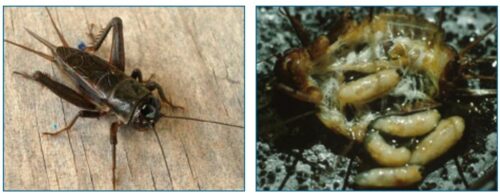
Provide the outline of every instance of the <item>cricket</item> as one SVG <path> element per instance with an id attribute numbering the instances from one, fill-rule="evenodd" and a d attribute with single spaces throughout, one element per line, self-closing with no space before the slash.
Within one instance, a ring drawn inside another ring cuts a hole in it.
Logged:
<path id="1" fill-rule="evenodd" d="M 129 127 L 139 131 L 147 131 L 155 128 L 155 124 L 162 118 L 188 120 L 213 123 L 232 127 L 243 128 L 242 126 L 195 118 L 179 116 L 169 116 L 161 112 L 162 106 L 168 106 L 174 109 L 184 109 L 184 107 L 176 105 L 166 98 L 165 92 L 158 83 L 150 79 L 144 80 L 140 69 L 133 69 L 130 75 L 125 73 L 125 57 L 123 27 L 122 21 L 119 17 L 115 17 L 95 36 L 93 42 L 83 48 L 73 48 L 69 46 L 63 34 L 56 25 L 49 9 L 45 8 L 62 45 L 58 47 L 26 28 L 27 32 L 50 50 L 50 54 L 37 51 L 26 46 L 10 40 L 5 40 L 5 42 L 21 48 L 37 55 L 49 61 L 56 66 L 61 73 L 67 75 L 78 89 L 74 89 L 63 83 L 54 80 L 46 73 L 39 71 L 32 73 L 14 71 L 13 74 L 18 75 L 22 78 L 34 81 L 47 88 L 59 97 L 81 109 L 66 126 L 56 131 L 47 131 L 42 134 L 49 136 L 55 136 L 72 128 L 79 118 L 97 118 L 107 115 L 114 115 L 117 119 L 112 123 L 109 131 L 112 156 L 112 181 L 113 190 L 116 190 L 116 158 L 117 132 L 122 127 Z M 112 43 L 109 61 L 103 59 L 93 54 L 99 49 L 110 32 L 112 37 Z"/>

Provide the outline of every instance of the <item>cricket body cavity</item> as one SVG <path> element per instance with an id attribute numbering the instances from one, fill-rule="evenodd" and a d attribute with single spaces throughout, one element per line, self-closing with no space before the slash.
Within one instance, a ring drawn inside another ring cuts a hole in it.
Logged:
<path id="1" fill-rule="evenodd" d="M 438 104 L 436 100 L 440 91 L 440 82 L 444 79 L 447 67 L 455 58 L 455 51 L 444 42 L 442 29 L 436 25 L 416 16 L 400 14 L 379 14 L 358 23 L 354 21 L 348 22 L 344 33 L 339 35 L 333 43 L 327 36 L 320 36 L 309 45 L 303 48 L 289 50 L 279 58 L 275 67 L 275 72 L 278 79 L 277 89 L 297 99 L 314 104 L 318 108 L 317 117 L 325 126 L 334 132 L 356 142 L 362 143 L 375 161 L 386 168 L 373 170 L 359 175 L 356 180 L 359 187 L 388 187 L 413 185 L 421 180 L 420 167 L 437 158 L 445 152 L 461 138 L 465 122 L 458 115 L 441 122 L 453 119 L 455 126 L 436 127 L 441 118 L 438 111 L 432 109 Z M 380 136 L 379 132 L 402 138 L 422 136 L 428 145 L 415 148 L 405 146 L 397 147 L 388 143 Z M 380 186 L 376 177 L 386 177 L 387 182 Z M 409 170 L 415 174 L 409 178 L 402 177 Z M 450 139 L 445 136 L 453 133 L 454 138 Z M 432 145 L 441 141 L 442 145 L 436 146 Z M 422 128 L 417 124 L 423 124 Z"/>

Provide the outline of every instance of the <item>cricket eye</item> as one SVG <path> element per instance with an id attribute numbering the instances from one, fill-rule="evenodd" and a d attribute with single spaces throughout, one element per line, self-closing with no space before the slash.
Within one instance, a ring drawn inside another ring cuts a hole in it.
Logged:
<path id="1" fill-rule="evenodd" d="M 153 128 L 153 127 L 156 122 L 160 117 L 160 109 L 161 109 L 159 100 L 153 97 L 149 97 L 140 105 L 138 115 L 136 121 L 136 125 L 142 127 Z"/>
<path id="2" fill-rule="evenodd" d="M 141 115 L 146 119 L 154 120 L 156 117 L 158 111 L 154 105 L 145 104 L 141 109 Z"/>

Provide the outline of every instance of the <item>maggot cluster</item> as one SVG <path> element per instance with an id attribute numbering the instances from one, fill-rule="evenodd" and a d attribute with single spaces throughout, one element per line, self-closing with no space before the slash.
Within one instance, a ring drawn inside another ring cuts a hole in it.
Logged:
<path id="1" fill-rule="evenodd" d="M 487 189 L 496 186 L 497 141 L 496 122 L 496 68 L 497 62 L 496 7 L 398 7 L 394 8 L 342 7 L 292 7 L 288 8 L 260 7 L 258 11 L 258 143 L 257 160 L 258 188 L 262 190 L 343 190 L 373 187 L 405 188 L 426 190 L 433 189 L 455 190 L 460 189 Z M 372 34 L 362 33 L 367 29 L 375 29 Z M 346 22 L 346 17 L 353 26 L 339 25 Z M 406 127 L 397 121 L 409 121 Z"/>

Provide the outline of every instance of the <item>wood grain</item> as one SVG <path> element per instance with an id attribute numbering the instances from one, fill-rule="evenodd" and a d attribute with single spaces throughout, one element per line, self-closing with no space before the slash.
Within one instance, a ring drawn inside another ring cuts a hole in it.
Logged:
<path id="1" fill-rule="evenodd" d="M 170 7 L 153 8 L 110 7 L 106 8 L 90 7 L 60 7 L 50 9 L 58 26 L 64 34 L 69 44 L 76 47 L 81 41 L 88 42 L 86 34 L 91 23 L 104 26 L 115 16 L 121 17 L 124 25 L 126 72 L 130 73 L 135 68 L 140 68 L 146 78 L 154 73 L 153 79 L 161 85 L 171 100 L 178 105 L 184 106 L 186 110 L 174 110 L 164 107 L 162 112 L 169 115 L 186 116 L 244 126 L 244 12 L 242 7 L 199 8 L 189 7 L 174 8 Z M 13 70 L 30 73 L 39 70 L 64 83 L 69 83 L 54 65 L 40 57 L 9 44 L 5 44 L 5 84 L 4 181 L 5 190 L 108 190 L 112 188 L 111 177 L 111 147 L 109 143 L 109 127 L 116 117 L 108 116 L 98 119 L 80 119 L 72 130 L 56 136 L 42 135 L 46 131 L 54 131 L 66 125 L 79 110 L 36 83 L 12 74 Z M 170 119 L 162 119 L 156 126 L 156 130 L 142 132 L 129 128 L 122 128 L 118 133 L 117 158 L 117 190 L 244 190 L 244 129 L 210 123 Z M 4 28 L 5 38 L 49 54 L 48 49 L 27 34 L 24 28 L 28 28 L 57 45 L 61 45 L 50 23 L 47 12 L 43 8 L 8 7 L 4 8 Z M 107 60 L 110 47 L 109 36 L 98 55 Z"/>

